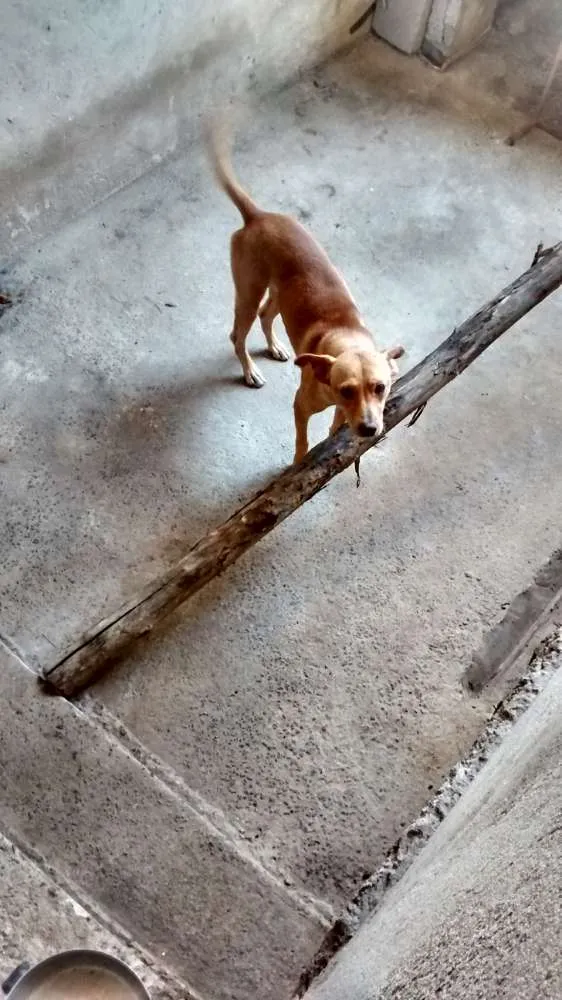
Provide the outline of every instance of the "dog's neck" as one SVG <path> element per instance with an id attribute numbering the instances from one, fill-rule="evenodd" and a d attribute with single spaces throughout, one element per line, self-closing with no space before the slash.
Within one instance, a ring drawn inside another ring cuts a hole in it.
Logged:
<path id="1" fill-rule="evenodd" d="M 350 326 L 343 326 L 335 325 L 324 322 L 317 322 L 310 327 L 303 338 L 303 344 L 306 344 L 306 352 L 315 353 L 329 354 L 335 357 L 346 351 L 355 351 L 363 353 L 369 353 L 376 352 L 376 346 L 372 335 L 368 329 L 361 324 Z"/>

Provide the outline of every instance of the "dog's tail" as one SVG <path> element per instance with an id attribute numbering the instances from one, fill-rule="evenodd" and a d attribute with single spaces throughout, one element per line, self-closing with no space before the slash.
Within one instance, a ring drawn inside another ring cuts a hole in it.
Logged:
<path id="1" fill-rule="evenodd" d="M 229 155 L 229 134 L 224 122 L 219 123 L 215 121 L 206 126 L 206 138 L 209 155 L 219 184 L 241 213 L 243 220 L 247 224 L 262 213 L 246 191 L 241 187 L 234 174 Z"/>

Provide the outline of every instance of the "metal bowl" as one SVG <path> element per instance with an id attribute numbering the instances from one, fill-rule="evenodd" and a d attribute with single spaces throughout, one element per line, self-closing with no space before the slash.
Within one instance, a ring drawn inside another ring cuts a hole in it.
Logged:
<path id="1" fill-rule="evenodd" d="M 4 983 L 2 989 L 8 1000 L 35 1000 L 39 990 L 56 975 L 64 971 L 90 969 L 101 972 L 105 971 L 111 973 L 128 992 L 131 1000 L 150 1000 L 150 996 L 140 980 L 126 964 L 106 953 L 83 949 L 77 949 L 57 954 L 32 967 L 25 963 L 19 966 Z M 61 992 L 61 1000 L 69 1000 L 64 996 Z"/>

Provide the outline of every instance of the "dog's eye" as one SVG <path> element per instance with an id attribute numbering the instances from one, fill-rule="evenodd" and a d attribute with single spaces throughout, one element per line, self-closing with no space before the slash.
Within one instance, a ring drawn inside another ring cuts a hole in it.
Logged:
<path id="1" fill-rule="evenodd" d="M 352 386 L 345 386 L 340 389 L 340 393 L 342 397 L 347 400 L 353 399 L 355 394 L 355 388 Z"/>
<path id="2" fill-rule="evenodd" d="M 372 386 L 372 390 L 375 395 L 380 397 L 384 395 L 386 387 L 384 382 L 378 381 Z"/>

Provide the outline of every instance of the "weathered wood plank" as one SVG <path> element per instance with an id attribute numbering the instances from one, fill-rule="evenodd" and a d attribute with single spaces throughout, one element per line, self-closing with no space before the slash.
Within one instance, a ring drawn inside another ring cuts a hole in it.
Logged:
<path id="1" fill-rule="evenodd" d="M 43 680 L 49 690 L 70 697 L 94 681 L 127 650 L 131 643 L 155 629 L 169 613 L 185 602 L 321 489 L 335 476 L 351 465 L 376 442 L 360 442 L 344 427 L 335 436 L 324 441 L 311 451 L 300 465 L 287 469 L 225 522 L 198 541 L 180 562 L 107 618 L 99 622 L 55 666 L 44 672 Z M 522 317 L 562 284 L 562 242 L 547 251 L 539 248 L 530 268 L 458 328 L 429 355 L 397 382 L 387 404 L 385 419 L 386 433 L 411 414 L 416 414 L 435 394 L 456 377 L 496 340 Z"/>

